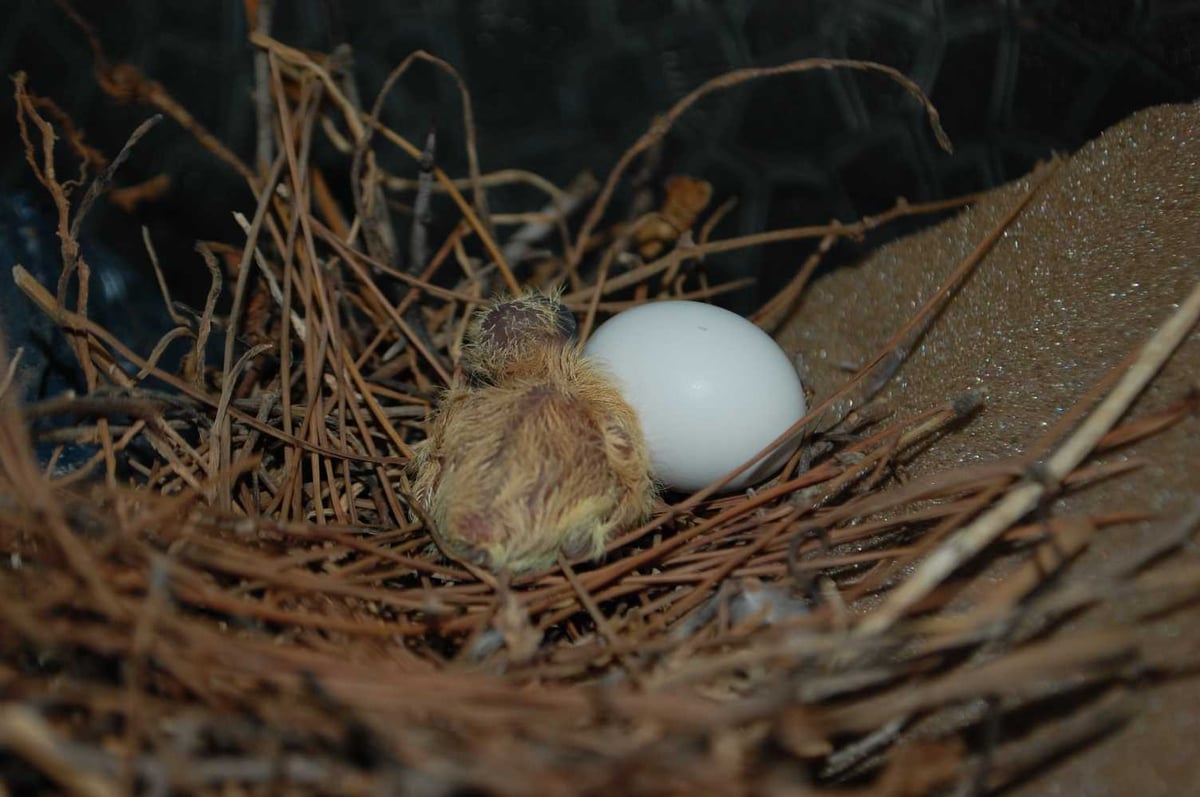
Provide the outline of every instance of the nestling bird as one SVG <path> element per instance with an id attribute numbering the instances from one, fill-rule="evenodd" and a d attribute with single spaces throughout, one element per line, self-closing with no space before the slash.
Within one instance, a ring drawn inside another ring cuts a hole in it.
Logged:
<path id="1" fill-rule="evenodd" d="M 428 515 L 441 544 L 455 554 L 498 571 L 518 574 L 550 568 L 559 555 L 599 557 L 612 533 L 644 520 L 653 505 L 655 488 L 646 447 L 636 414 L 607 376 L 576 352 L 574 316 L 553 297 L 531 293 L 496 301 L 476 314 L 469 328 L 462 360 L 466 378 L 446 391 L 430 421 L 428 439 L 419 445 L 413 465 L 415 493 Z"/>

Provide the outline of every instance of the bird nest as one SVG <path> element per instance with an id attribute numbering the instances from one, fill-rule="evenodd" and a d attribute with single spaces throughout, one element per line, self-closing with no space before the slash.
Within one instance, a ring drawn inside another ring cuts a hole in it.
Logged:
<path id="1" fill-rule="evenodd" d="M 87 316 L 89 268 L 78 247 L 79 224 L 152 120 L 90 182 L 62 180 L 54 165 L 69 154 L 97 163 L 51 103 L 14 79 L 26 159 L 57 205 L 64 268 L 57 286 L 43 286 L 17 266 L 18 287 L 62 328 L 88 390 L 18 407 L 10 363 L 0 419 L 0 686 L 0 770 L 14 792 L 147 793 L 759 793 L 898 795 L 1002 787 L 1122 722 L 1132 679 L 1169 669 L 1166 652 L 1132 633 L 1138 622 L 1080 631 L 1065 622 L 1089 607 L 1138 595 L 1158 596 L 1154 611 L 1197 592 L 1200 570 L 1160 567 L 1163 556 L 1190 539 L 1194 516 L 1165 531 L 1155 546 L 1113 563 L 1103 580 L 1073 581 L 1069 565 L 1101 527 L 1133 516 L 1067 517 L 1038 513 L 1048 498 L 1123 475 L 1092 456 L 1164 430 L 1192 406 L 1127 419 L 1124 412 L 1200 313 L 1197 295 L 1021 457 L 905 481 L 902 468 L 940 435 L 969 422 L 981 398 L 958 394 L 909 418 L 871 401 L 1002 228 L 965 260 L 872 361 L 815 400 L 795 431 L 805 442 L 780 475 L 755 490 L 660 496 L 647 522 L 612 534 L 599 561 L 562 557 L 550 568 L 510 578 L 439 549 L 412 495 L 409 463 L 443 388 L 455 382 L 471 315 L 499 291 L 558 289 L 585 337 L 604 315 L 659 298 L 711 299 L 732 286 L 709 283 L 704 257 L 775 241 L 812 239 L 815 254 L 751 320 L 771 331 L 787 316 L 828 247 L 899 217 L 943 210 L 966 201 L 897 206 L 874 219 L 719 239 L 714 233 L 727 205 L 708 210 L 707 186 L 694 178 L 672 180 L 663 207 L 615 211 L 614 195 L 695 101 L 749 81 L 826 68 L 867 70 L 914 94 L 940 138 L 936 113 L 915 85 L 886 66 L 818 59 L 731 73 L 706 83 L 654 121 L 601 183 L 582 179 L 565 191 L 521 170 L 484 175 L 476 163 L 469 94 L 449 64 L 418 52 L 395 69 L 372 108 L 358 104 L 342 57 L 301 52 L 257 32 L 259 167 L 244 163 L 205 131 L 160 86 L 98 54 L 97 77 L 109 93 L 155 106 L 241 175 L 258 201 L 238 243 L 199 243 L 196 264 L 212 276 L 205 306 L 185 311 L 163 294 L 174 328 L 150 351 L 134 351 Z M 463 93 L 470 173 L 456 181 L 436 166 L 433 136 L 418 146 L 380 122 L 380 110 L 394 82 L 416 64 L 449 74 Z M 514 181 L 545 193 L 544 206 L 526 213 L 490 213 L 488 191 Z M 310 155 L 317 138 L 340 150 L 348 200 Z M 377 150 L 397 148 L 413 158 L 413 181 L 385 173 Z M 433 240 L 428 208 L 437 200 L 457 216 L 447 236 Z M 56 464 L 68 444 L 88 455 L 67 469 Z M 1005 579 L 979 576 L 1003 559 Z M 51 119 L 67 134 L 62 152 Z"/>

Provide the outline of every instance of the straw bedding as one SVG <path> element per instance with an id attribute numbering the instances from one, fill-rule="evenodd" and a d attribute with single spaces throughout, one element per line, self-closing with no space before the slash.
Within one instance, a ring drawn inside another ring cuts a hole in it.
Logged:
<path id="1" fill-rule="evenodd" d="M 569 794 L 622 793 L 907 795 L 997 790 L 1122 723 L 1132 709 L 1131 692 L 1149 679 L 1195 668 L 1195 643 L 1138 634 L 1142 620 L 1188 606 L 1200 588 L 1200 567 L 1186 549 L 1200 514 L 1162 519 L 1157 543 L 1111 564 L 1105 581 L 1073 582 L 1069 565 L 1103 528 L 1144 518 L 1139 511 L 1067 517 L 1046 511 L 1048 498 L 1121 479 L 1133 465 L 1093 457 L 1169 429 L 1196 410 L 1193 394 L 1154 414 L 1124 412 L 1200 316 L 1200 292 L 1185 299 L 1166 323 L 1019 456 L 906 480 L 904 468 L 945 432 L 971 423 L 982 398 L 968 391 L 904 416 L 873 399 L 1054 165 L 1037 172 L 1009 212 L 872 359 L 813 401 L 800 452 L 777 479 L 743 494 L 661 495 L 647 523 L 612 534 L 599 561 L 567 560 L 512 578 L 439 549 L 414 499 L 408 466 L 442 390 L 457 379 L 471 314 L 502 290 L 561 288 L 585 336 L 607 313 L 664 297 L 714 298 L 730 287 L 707 281 L 704 256 L 783 239 L 814 241 L 814 256 L 752 320 L 772 330 L 786 318 L 830 245 L 897 217 L 953 208 L 903 204 L 875 219 L 719 239 L 720 210 L 695 201 L 652 216 L 653 242 L 614 199 L 635 164 L 698 99 L 756 79 L 799 80 L 808 68 L 866 69 L 916 95 L 939 138 L 936 113 L 912 83 L 883 66 L 820 60 L 730 74 L 704 85 L 654 122 L 600 185 L 585 180 L 565 191 L 519 171 L 454 179 L 437 169 L 432 138 L 418 146 L 375 121 L 388 89 L 367 109 L 348 94 L 340 59 L 294 50 L 260 32 L 252 38 L 266 67 L 259 111 L 275 135 L 259 137 L 258 167 L 240 161 L 155 85 L 127 66 L 98 64 L 99 79 L 109 92 L 154 106 L 244 177 L 255 198 L 241 241 L 198 243 L 195 263 L 156 266 L 208 269 L 213 287 L 205 306 L 183 309 L 164 296 L 175 326 L 152 351 L 134 351 L 87 316 L 88 266 L 78 249 L 79 223 L 139 145 L 140 128 L 122 155 L 78 185 L 61 163 L 82 150 L 21 75 L 13 80 L 28 162 L 57 205 L 64 271 L 58 285 L 41 285 L 19 266 L 12 273 L 25 296 L 60 326 L 86 379 L 87 392 L 19 407 L 10 366 L 0 416 L 0 771 L 10 793 Z M 544 209 L 509 215 L 490 212 L 486 187 L 508 179 L 547 193 Z M 1106 627 L 1082 631 L 1065 623 L 1093 606 L 1136 597 L 1140 610 Z M 447 63 L 419 52 L 395 70 L 398 79 L 458 79 Z M 375 153 L 386 146 L 409 154 L 415 181 L 383 173 Z M 316 139 L 341 148 L 342 175 L 326 174 L 311 157 Z M 430 240 L 431 204 L 457 218 L 444 239 Z M 67 443 L 89 452 L 81 465 L 55 467 Z M 1002 581 L 977 577 L 997 561 L 1007 569 Z M 34 441 L 57 448 L 47 463 L 34 457 Z"/>

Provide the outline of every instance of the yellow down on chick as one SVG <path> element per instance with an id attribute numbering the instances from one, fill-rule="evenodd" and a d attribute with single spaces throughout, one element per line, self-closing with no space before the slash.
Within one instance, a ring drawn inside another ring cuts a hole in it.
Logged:
<path id="1" fill-rule="evenodd" d="M 612 533 L 634 526 L 648 515 L 656 495 L 648 455 L 638 419 L 610 379 L 579 355 L 574 344 L 574 318 L 551 296 L 529 294 L 497 301 L 477 314 L 469 329 L 463 364 L 467 379 L 447 390 L 430 420 L 428 438 L 416 449 L 414 489 L 442 545 L 454 554 L 499 571 L 519 574 L 549 568 L 559 555 L 599 557 Z"/>

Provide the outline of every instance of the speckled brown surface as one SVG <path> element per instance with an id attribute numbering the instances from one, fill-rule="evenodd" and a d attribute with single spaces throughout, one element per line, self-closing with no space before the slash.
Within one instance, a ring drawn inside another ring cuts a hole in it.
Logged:
<path id="1" fill-rule="evenodd" d="M 1145 340 L 1200 278 L 1200 105 L 1151 107 L 1118 124 L 1063 163 L 986 257 L 883 394 L 899 412 L 920 410 L 975 386 L 986 392 L 986 409 L 966 427 L 944 439 L 910 466 L 914 475 L 1021 452 L 1113 366 Z M 828 393 L 848 377 L 843 366 L 872 356 L 955 267 L 992 229 L 1030 185 L 1024 180 L 998 190 L 957 218 L 885 248 L 854 268 L 842 269 L 815 282 L 779 338 L 787 350 L 801 353 L 818 394 Z M 1144 709 L 1128 727 L 1017 789 L 1022 795 L 1182 795 L 1199 787 L 1200 678 L 1171 684 L 1146 694 Z M 1193 417 L 1161 436 L 1112 456 L 1147 458 L 1148 466 L 1056 504 L 1056 512 L 1086 513 L 1135 508 L 1173 514 L 1200 492 L 1200 418 Z M 1200 332 L 1194 331 L 1132 411 L 1137 414 L 1167 405 L 1200 381 Z M 1089 567 L 1126 552 L 1160 528 L 1150 524 L 1106 530 L 1072 575 L 1086 579 Z M 1193 611 L 1165 632 L 1200 634 L 1200 612 Z"/>

